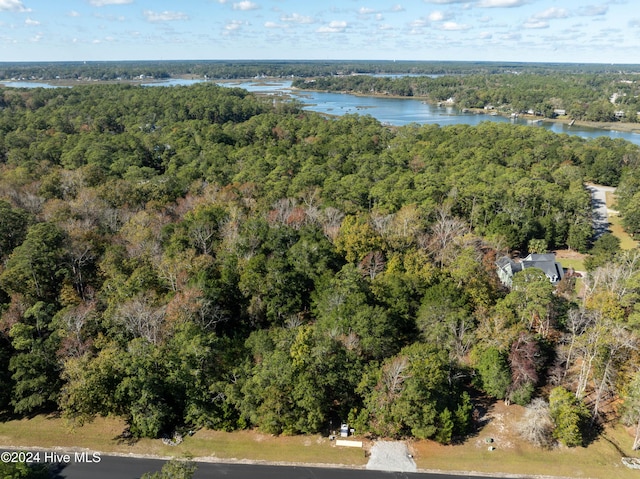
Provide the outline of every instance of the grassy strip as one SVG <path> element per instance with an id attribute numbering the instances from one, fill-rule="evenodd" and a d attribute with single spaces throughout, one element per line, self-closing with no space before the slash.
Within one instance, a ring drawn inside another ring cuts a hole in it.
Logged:
<path id="1" fill-rule="evenodd" d="M 509 474 L 526 475 L 547 475 L 576 478 L 605 479 L 638 479 L 638 471 L 628 469 L 621 462 L 622 454 L 605 438 L 600 438 L 586 448 L 572 448 L 560 447 L 546 452 L 527 444 L 519 443 L 515 445 L 511 444 L 504 447 L 500 442 L 493 443 L 495 450 L 489 451 L 489 444 L 478 438 L 474 438 L 462 445 L 450 446 L 422 443 L 414 445 L 418 467 L 424 469 L 472 471 L 483 473 L 490 473 L 498 471 Z M 607 434 L 607 438 L 612 434 L 617 438 L 620 431 L 613 430 Z M 631 444 L 631 438 L 626 437 L 626 442 Z M 630 456 L 635 455 L 628 451 Z"/>
<path id="2" fill-rule="evenodd" d="M 0 423 L 0 446 L 56 447 L 65 451 L 78 447 L 109 453 L 186 457 L 208 457 L 215 460 L 248 460 L 281 463 L 335 464 L 363 467 L 367 460 L 362 449 L 340 448 L 326 438 L 315 436 L 275 437 L 250 431 L 228 433 L 208 430 L 199 431 L 178 446 L 166 446 L 159 440 L 141 440 L 133 444 L 122 443 L 117 438 L 125 426 L 122 421 L 111 418 L 100 418 L 82 427 L 70 428 L 68 423 L 60 419 L 38 416 L 31 419 L 17 420 Z M 635 456 L 630 449 L 632 438 L 622 427 L 608 429 L 599 439 L 585 448 L 561 448 L 545 451 L 523 443 L 513 434 L 504 434 L 505 428 L 499 414 L 479 434 L 460 445 L 443 446 L 430 441 L 416 441 L 411 444 L 418 467 L 425 470 L 472 471 L 483 473 L 499 472 L 513 474 L 544 475 L 600 479 L 637 479 L 639 473 L 623 466 L 620 459 L 623 455 Z M 488 446 L 492 446 L 496 449 L 490 452 Z M 511 406 L 509 412 L 518 407 Z M 491 437 L 493 442 L 486 442 Z"/>
<path id="3" fill-rule="evenodd" d="M 572 258 L 562 258 L 558 260 L 564 269 L 572 268 L 576 271 L 585 271 L 584 259 Z"/>
<path id="4" fill-rule="evenodd" d="M 197 432 L 192 438 L 185 440 L 185 448 L 194 456 L 199 456 L 196 451 L 214 451 L 215 458 L 226 459 L 247 459 L 271 462 L 289 462 L 319 464 L 339 464 L 351 466 L 364 466 L 367 460 L 363 449 L 353 448 L 335 447 L 335 443 L 324 437 L 318 436 L 303 436 L 275 437 L 250 431 L 242 431 L 230 433 L 206 430 Z"/>
<path id="5" fill-rule="evenodd" d="M 623 250 L 629 250 L 634 249 L 638 247 L 638 242 L 633 239 L 629 234 L 625 232 L 622 226 L 622 222 L 620 216 L 609 216 L 610 229 L 613 235 L 620 239 L 620 248 Z"/>
<path id="6" fill-rule="evenodd" d="M 620 245 L 621 249 L 626 250 L 634 249 L 638 247 L 639 243 L 632 238 L 629 234 L 623 230 L 621 218 L 616 214 L 609 214 L 608 219 L 610 225 L 610 229 L 613 235 L 620 239 Z M 617 207 L 617 199 L 614 192 L 606 192 L 606 202 L 607 208 L 614 209 Z"/>
<path id="7" fill-rule="evenodd" d="M 367 461 L 363 449 L 335 447 L 333 442 L 321 436 L 307 436 L 275 437 L 258 433 L 253 431 L 225 432 L 204 430 L 184 439 L 183 443 L 177 446 L 166 446 L 159 440 L 143 439 L 131 444 L 118 439 L 125 426 L 123 421 L 112 418 L 99 418 L 81 427 L 71 427 L 67 421 L 61 419 L 42 416 L 37 416 L 31 419 L 14 420 L 0 423 L 0 446 L 58 448 L 65 450 L 80 448 L 107 453 L 183 457 L 198 457 L 225 460 L 237 459 L 272 462 L 294 462 L 318 464 L 334 464 L 352 466 L 364 466 Z"/>

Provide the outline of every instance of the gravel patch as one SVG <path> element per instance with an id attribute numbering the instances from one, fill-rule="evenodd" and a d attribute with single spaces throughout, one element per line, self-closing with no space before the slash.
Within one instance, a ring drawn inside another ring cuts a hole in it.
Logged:
<path id="1" fill-rule="evenodd" d="M 379 441 L 372 446 L 370 453 L 370 458 L 365 469 L 372 470 L 402 472 L 416 472 L 417 468 L 415 463 L 410 455 L 407 445 L 403 442 Z"/>
<path id="2" fill-rule="evenodd" d="M 606 192 L 615 192 L 615 188 L 597 185 L 587 184 L 586 187 L 590 192 L 592 197 L 593 220 L 596 239 L 609 230 L 609 223 L 608 216 L 610 212 L 613 213 L 613 210 L 608 210 L 606 204 Z"/>

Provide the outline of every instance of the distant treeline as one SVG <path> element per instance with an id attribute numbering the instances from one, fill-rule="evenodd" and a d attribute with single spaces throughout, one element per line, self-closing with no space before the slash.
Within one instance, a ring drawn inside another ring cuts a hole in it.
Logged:
<path id="1" fill-rule="evenodd" d="M 418 74 L 429 75 L 494 74 L 508 72 L 525 72 L 548 73 L 552 72 L 579 73 L 640 72 L 640 65 L 582 64 L 499 62 L 429 62 L 407 61 L 258 61 L 204 60 L 182 61 L 58 62 L 0 62 L 0 79 L 29 78 L 44 80 L 61 79 L 88 78 L 101 80 L 130 79 L 143 75 L 158 78 L 186 75 L 206 76 L 210 78 L 223 79 L 251 78 L 256 76 L 283 77 L 303 77 L 360 74 Z"/>

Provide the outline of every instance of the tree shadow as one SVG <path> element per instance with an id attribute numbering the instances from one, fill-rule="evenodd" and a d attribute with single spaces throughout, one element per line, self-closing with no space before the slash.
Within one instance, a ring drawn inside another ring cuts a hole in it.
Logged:
<path id="1" fill-rule="evenodd" d="M 62 418 L 62 414 L 61 411 L 57 410 L 47 413 L 46 414 L 46 419 L 58 419 Z"/>
<path id="2" fill-rule="evenodd" d="M 33 419 L 44 414 L 47 419 L 60 417 L 60 413 L 56 413 L 49 409 L 43 410 L 39 409 L 30 412 L 18 413 L 11 410 L 4 410 L 0 411 L 0 422 L 6 422 L 14 420 Z"/>
<path id="3" fill-rule="evenodd" d="M 491 421 L 491 417 L 487 416 L 489 412 L 498 401 L 496 398 L 477 391 L 473 392 L 476 394 L 471 394 L 470 390 L 471 397 L 474 403 L 473 420 L 474 428 L 476 432 L 480 432 Z"/>
<path id="4" fill-rule="evenodd" d="M 123 445 L 134 446 L 138 441 L 140 439 L 133 435 L 129 427 L 126 427 L 121 434 L 115 437 L 114 439 L 118 445 Z"/>
<path id="5" fill-rule="evenodd" d="M 595 421 L 587 420 L 581 425 L 581 429 L 583 433 L 583 441 L 582 446 L 587 447 L 600 438 L 604 438 L 606 439 L 603 433 L 604 429 L 603 424 L 599 421 Z M 616 446 L 615 446 L 618 450 L 620 449 Z"/>
<path id="6" fill-rule="evenodd" d="M 451 444 L 462 444 L 473 437 L 477 437 L 484 428 L 491 422 L 492 418 L 488 414 L 489 412 L 498 400 L 479 391 L 474 389 L 465 389 L 469 394 L 474 406 L 472 413 L 472 417 L 471 426 L 466 435 L 452 438 Z"/>

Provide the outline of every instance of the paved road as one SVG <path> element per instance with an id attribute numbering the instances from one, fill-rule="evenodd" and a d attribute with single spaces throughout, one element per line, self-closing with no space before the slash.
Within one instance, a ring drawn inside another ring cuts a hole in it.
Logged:
<path id="1" fill-rule="evenodd" d="M 455 475 L 418 473 L 386 472 L 355 469 L 322 468 L 299 466 L 278 466 L 211 463 L 198 463 L 198 469 L 194 475 L 194 479 L 313 479 L 465 479 L 494 479 L 483 476 Z M 123 457 L 100 455 L 100 463 L 84 462 L 76 462 L 71 453 L 71 460 L 51 464 L 56 474 L 55 479 L 138 479 L 146 472 L 155 472 L 160 470 L 165 461 L 157 459 Z"/>
<path id="2" fill-rule="evenodd" d="M 224 478 L 229 479 L 307 479 L 396 479 L 404 478 L 427 479 L 460 479 L 467 476 L 456 476 L 407 473 L 325 468 L 274 466 L 256 465 L 199 463 L 194 479 Z M 75 479 L 137 479 L 145 472 L 160 470 L 163 461 L 140 459 L 118 458 L 110 458 L 104 457 L 104 464 L 96 465 L 81 464 L 82 468 L 75 469 L 75 465 L 70 465 L 60 473 L 60 478 Z"/>

